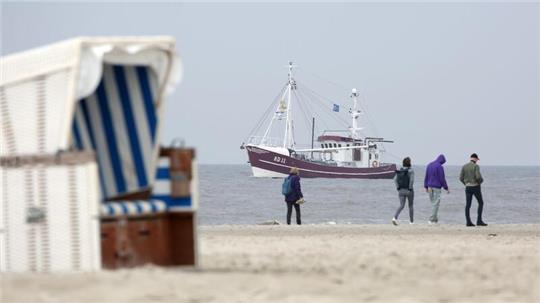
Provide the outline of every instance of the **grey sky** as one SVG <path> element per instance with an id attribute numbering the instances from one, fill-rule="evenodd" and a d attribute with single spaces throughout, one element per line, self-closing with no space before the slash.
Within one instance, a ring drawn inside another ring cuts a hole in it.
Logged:
<path id="1" fill-rule="evenodd" d="M 314 77 L 313 72 L 347 88 L 358 87 L 377 129 L 370 127 L 366 130 L 396 141 L 386 149 L 398 157 L 411 156 L 416 164 L 425 164 L 443 152 L 451 165 L 464 163 L 471 152 L 478 152 L 483 164 L 518 165 L 540 165 L 540 7 L 539 3 L 517 4 L 492 3 L 476 4 L 394 4 L 390 3 L 304 4 L 177 4 L 173 3 L 129 4 L 3 3 L 2 8 L 2 55 L 82 35 L 173 35 L 177 40 L 179 53 L 184 65 L 184 80 L 175 94 L 168 99 L 162 138 L 164 143 L 179 136 L 197 148 L 201 163 L 246 163 L 247 157 L 239 146 L 286 80 L 286 62 L 293 59 L 300 67 L 298 78 L 320 93 L 346 104 L 349 91 Z"/>

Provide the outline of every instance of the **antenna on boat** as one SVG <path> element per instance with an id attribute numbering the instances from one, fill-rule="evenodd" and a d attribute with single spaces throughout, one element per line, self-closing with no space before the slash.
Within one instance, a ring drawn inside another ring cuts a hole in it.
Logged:
<path id="1" fill-rule="evenodd" d="M 353 107 L 351 110 L 352 123 L 351 126 L 351 137 L 354 139 L 359 139 L 358 132 L 358 131 L 363 129 L 358 127 L 358 122 L 357 120 L 361 113 L 361 112 L 357 107 L 357 99 L 359 95 L 359 94 L 356 88 L 352 88 L 351 98 L 353 99 Z"/>

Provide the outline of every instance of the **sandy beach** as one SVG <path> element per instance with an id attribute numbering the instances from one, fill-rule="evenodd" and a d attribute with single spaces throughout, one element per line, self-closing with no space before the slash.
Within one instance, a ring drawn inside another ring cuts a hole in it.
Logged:
<path id="1" fill-rule="evenodd" d="M 430 226 L 419 224 L 411 226 L 407 224 L 396 227 L 389 225 L 221 226 L 199 227 L 199 267 L 166 269 L 152 266 L 128 270 L 111 271 L 89 274 L 8 274 L 2 276 L 1 303 L 22 302 L 540 302 L 540 225 L 495 225 L 484 228 L 469 228 L 453 225 Z"/>

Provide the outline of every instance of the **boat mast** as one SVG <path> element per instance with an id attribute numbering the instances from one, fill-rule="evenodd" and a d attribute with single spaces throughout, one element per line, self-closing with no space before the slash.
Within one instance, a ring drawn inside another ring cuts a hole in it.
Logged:
<path id="1" fill-rule="evenodd" d="M 287 88 L 283 92 L 279 100 L 281 100 L 277 106 L 276 110 L 264 134 L 259 143 L 262 145 L 268 144 L 268 136 L 272 127 L 274 120 L 280 120 L 283 116 L 284 111 L 286 110 L 286 118 L 285 133 L 283 143 L 283 147 L 287 148 L 287 143 L 290 147 L 291 143 L 292 135 L 288 135 L 292 131 L 290 124 L 292 124 L 292 120 L 289 120 L 289 109 L 291 101 L 291 90 L 294 89 L 295 84 L 292 78 L 292 62 L 289 62 L 289 79 L 287 84 Z M 283 100 L 286 94 L 288 95 L 288 102 L 286 106 Z M 272 142 L 269 143 L 272 144 Z"/>
<path id="2" fill-rule="evenodd" d="M 291 133 L 291 121 L 290 117 L 291 97 L 291 92 L 293 88 L 294 84 L 294 81 L 292 77 L 293 62 L 289 61 L 288 72 L 288 87 L 287 92 L 288 96 L 287 105 L 286 120 L 285 133 L 283 143 L 283 147 L 285 148 L 289 148 L 291 144 L 290 140 L 291 136 L 290 131 Z"/>
<path id="3" fill-rule="evenodd" d="M 353 100 L 353 107 L 351 111 L 352 120 L 351 133 L 351 137 L 354 139 L 359 139 L 358 131 L 362 129 L 358 127 L 358 122 L 357 120 L 361 113 L 361 112 L 357 107 L 357 98 L 359 94 L 355 88 L 352 89 L 351 97 Z"/>
<path id="4" fill-rule="evenodd" d="M 315 117 L 312 117 L 312 130 L 311 145 L 311 149 L 314 149 L 314 139 L 315 123 Z M 311 158 L 313 158 L 313 150 L 311 153 Z"/>

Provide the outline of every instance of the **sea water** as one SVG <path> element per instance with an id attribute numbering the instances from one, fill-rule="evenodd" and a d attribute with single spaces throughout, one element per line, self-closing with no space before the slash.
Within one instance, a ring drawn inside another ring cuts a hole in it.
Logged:
<path id="1" fill-rule="evenodd" d="M 286 206 L 281 191 L 282 179 L 262 178 L 253 178 L 249 165 L 201 165 L 199 169 L 200 185 L 200 200 L 198 216 L 198 222 L 203 225 L 238 224 L 256 224 L 271 220 L 285 222 Z M 339 224 L 372 224 L 389 223 L 399 204 L 398 195 L 392 180 L 332 179 L 301 179 L 302 191 L 307 202 L 301 206 L 303 224 L 318 224 L 332 222 Z M 484 200 L 484 220 L 489 224 L 524 223 L 540 223 L 540 167 L 524 167 L 480 166 L 485 181 L 482 185 L 482 192 Z M 439 213 L 439 224 L 465 224 L 464 214 L 465 200 L 464 186 L 458 180 L 461 166 L 444 166 L 450 191 L 449 195 L 442 191 Z M 427 194 L 423 188 L 425 167 L 412 167 L 415 171 L 414 192 L 415 190 L 414 209 L 415 223 L 426 224 L 431 213 L 431 205 Z M 399 218 L 402 223 L 408 223 L 408 207 L 406 206 Z M 476 221 L 477 204 L 474 197 L 470 216 Z"/>

